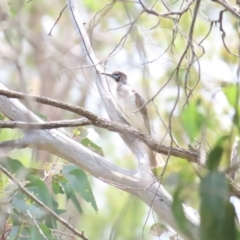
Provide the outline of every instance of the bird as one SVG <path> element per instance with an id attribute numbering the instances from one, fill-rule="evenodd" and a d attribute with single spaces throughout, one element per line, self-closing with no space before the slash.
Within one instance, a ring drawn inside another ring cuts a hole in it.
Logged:
<path id="1" fill-rule="evenodd" d="M 112 73 L 101 73 L 113 79 L 114 79 L 117 84 L 116 91 L 116 98 L 120 114 L 123 118 L 129 125 L 146 134 L 151 135 L 150 122 L 147 108 L 146 103 L 143 97 L 129 85 L 127 75 L 120 71 L 115 71 Z M 162 159 L 160 155 L 156 157 L 151 150 L 150 164 L 152 168 L 160 167 L 164 164 Z"/>

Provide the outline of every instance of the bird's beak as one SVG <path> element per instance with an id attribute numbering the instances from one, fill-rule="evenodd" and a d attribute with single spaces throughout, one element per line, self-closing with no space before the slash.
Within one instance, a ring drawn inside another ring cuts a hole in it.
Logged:
<path id="1" fill-rule="evenodd" d="M 106 73 L 100 73 L 107 76 L 112 77 L 112 74 Z"/>

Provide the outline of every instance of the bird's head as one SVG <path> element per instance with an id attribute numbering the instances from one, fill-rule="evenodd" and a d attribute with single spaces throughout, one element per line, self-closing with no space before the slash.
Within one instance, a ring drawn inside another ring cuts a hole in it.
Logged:
<path id="1" fill-rule="evenodd" d="M 103 73 L 101 74 L 106 75 L 114 79 L 117 83 L 122 84 L 126 84 L 127 82 L 127 75 L 125 73 L 118 71 L 116 71 L 110 74 L 108 73 Z"/>

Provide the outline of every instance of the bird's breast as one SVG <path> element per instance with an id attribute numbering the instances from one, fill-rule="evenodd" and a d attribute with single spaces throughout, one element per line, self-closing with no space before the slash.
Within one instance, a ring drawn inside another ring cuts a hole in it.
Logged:
<path id="1" fill-rule="evenodd" d="M 119 111 L 120 112 L 122 117 L 127 121 L 129 125 L 141 131 L 146 132 L 147 132 L 146 126 L 142 116 L 139 110 L 139 107 L 136 106 L 136 97 L 134 92 L 127 86 L 122 86 L 121 88 L 117 89 L 117 100 Z"/>

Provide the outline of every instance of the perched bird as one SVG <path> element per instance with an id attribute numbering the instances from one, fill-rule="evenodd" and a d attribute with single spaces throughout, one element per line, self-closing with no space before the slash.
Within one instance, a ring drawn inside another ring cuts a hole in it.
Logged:
<path id="1" fill-rule="evenodd" d="M 116 71 L 110 74 L 108 73 L 101 73 L 112 78 L 116 81 L 117 85 L 116 92 L 116 96 L 119 109 L 121 115 L 128 124 L 133 127 L 147 134 L 151 135 L 150 124 L 147 108 L 145 104 L 145 101 L 141 95 L 131 88 L 127 80 L 127 76 L 124 72 Z M 163 165 L 163 161 L 160 155 L 157 154 L 156 158 L 151 150 L 151 155 L 150 160 L 152 169 Z"/>

